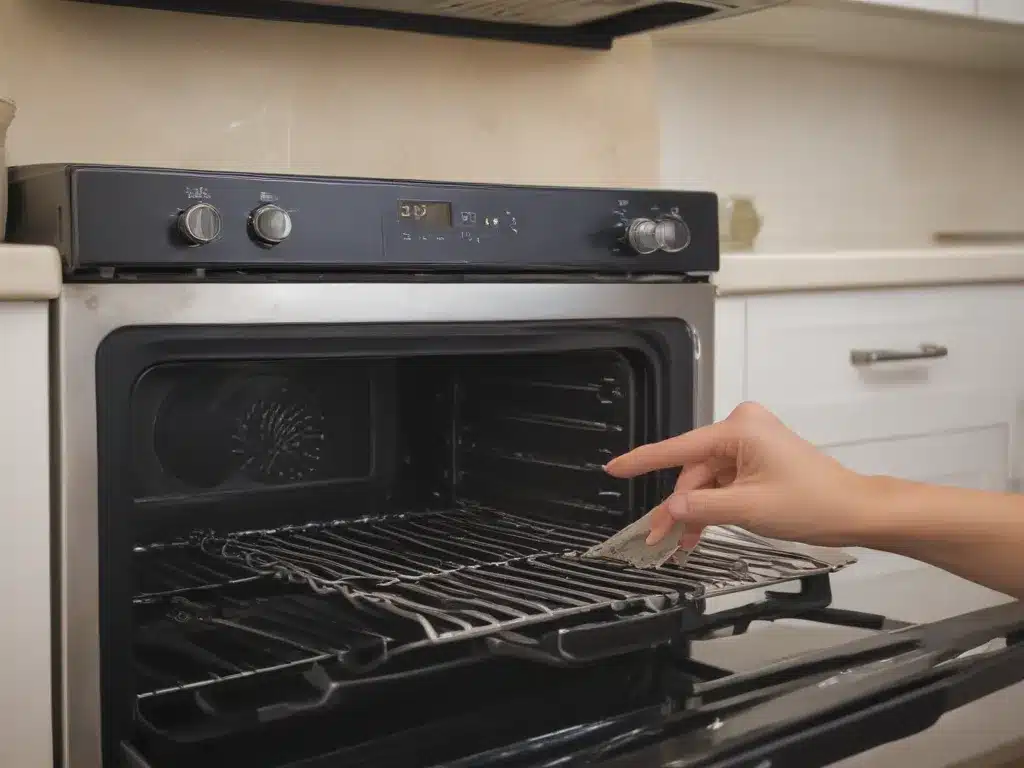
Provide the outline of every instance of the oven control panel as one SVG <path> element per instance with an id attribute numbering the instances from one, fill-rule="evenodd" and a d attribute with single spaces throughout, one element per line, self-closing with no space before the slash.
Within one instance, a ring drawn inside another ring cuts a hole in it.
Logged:
<path id="1" fill-rule="evenodd" d="M 560 272 L 685 274 L 714 272 L 719 263 L 716 197 L 711 193 L 641 190 L 501 186 L 187 171 L 99 166 L 39 166 L 16 169 L 13 176 L 11 236 L 16 240 L 58 245 L 70 269 L 173 270 L 333 271 Z"/>

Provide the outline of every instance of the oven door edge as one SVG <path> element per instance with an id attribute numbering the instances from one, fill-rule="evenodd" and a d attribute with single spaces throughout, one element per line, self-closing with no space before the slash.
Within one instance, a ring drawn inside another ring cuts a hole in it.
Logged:
<path id="1" fill-rule="evenodd" d="M 129 325 L 344 323 L 417 323 L 675 318 L 684 320 L 693 332 L 695 356 L 694 424 L 706 424 L 712 420 L 714 287 L 708 284 L 625 283 L 355 283 L 279 284 L 267 283 L 85 284 L 65 285 L 55 313 L 53 392 L 56 402 L 57 469 L 56 508 L 59 562 L 60 697 L 62 765 L 77 768 L 102 768 L 101 744 L 98 552 L 98 488 L 95 355 L 101 342 L 112 330 Z"/>

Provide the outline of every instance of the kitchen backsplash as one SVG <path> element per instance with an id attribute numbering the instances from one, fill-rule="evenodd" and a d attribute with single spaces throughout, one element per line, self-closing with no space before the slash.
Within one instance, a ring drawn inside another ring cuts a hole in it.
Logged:
<path id="1" fill-rule="evenodd" d="M 756 250 L 773 251 L 928 246 L 935 231 L 995 229 L 1024 232 L 1024 79 L 764 49 L 676 46 L 657 49 L 662 135 L 662 180 L 665 185 L 714 189 L 719 192 L 752 196 L 764 220 Z"/>
<path id="2" fill-rule="evenodd" d="M 596 185 L 650 186 L 658 181 L 658 129 L 654 104 L 652 43 L 644 37 L 621 42 L 610 52 L 580 51 L 313 25 L 272 23 L 88 5 L 54 0 L 0 0 L 0 91 L 16 99 L 20 108 L 9 137 L 10 162 L 80 161 L 367 176 Z"/>

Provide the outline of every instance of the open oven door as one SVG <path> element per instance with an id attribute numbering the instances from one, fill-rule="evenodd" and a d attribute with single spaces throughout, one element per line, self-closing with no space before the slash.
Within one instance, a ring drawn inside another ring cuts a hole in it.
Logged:
<path id="1" fill-rule="evenodd" d="M 676 687 L 677 697 L 648 703 L 610 717 L 579 724 L 453 760 L 423 761 L 413 753 L 391 753 L 396 765 L 438 768 L 548 768 L 592 765 L 601 768 L 750 768 L 783 765 L 789 768 L 817 768 L 927 730 L 944 714 L 1024 680 L 1024 605 L 1014 602 L 923 625 L 905 625 L 877 616 L 826 608 L 811 608 L 803 618 L 865 629 L 899 626 L 850 643 L 796 656 L 750 673 L 730 673 L 695 662 L 682 663 L 667 690 Z M 349 750 L 290 763 L 287 768 L 337 768 L 367 764 Z M 153 768 L 133 747 L 123 746 L 124 765 L 130 768 Z M 710 631 L 734 625 L 739 615 L 705 616 L 705 628 Z M 805 598 L 774 595 L 764 601 L 762 617 L 769 618 L 781 609 L 772 602 Z M 976 651 L 999 640 L 1006 643 L 994 650 Z M 506 725 L 493 719 L 495 731 Z M 424 742 L 424 756 L 431 751 Z"/>
<path id="2" fill-rule="evenodd" d="M 694 685 L 690 698 L 669 714 L 642 712 L 586 728 L 591 743 L 569 757 L 553 751 L 535 753 L 531 759 L 503 761 L 498 754 L 478 755 L 449 767 L 464 768 L 480 765 L 523 766 L 599 766 L 603 768 L 764 768 L 775 765 L 795 768 L 824 766 L 927 730 L 944 714 L 1024 680 L 1024 605 L 1015 601 L 928 624 L 905 626 L 832 648 L 808 653 L 745 674 L 729 674 Z M 807 618 L 867 628 L 872 623 L 870 615 L 826 609 L 808 614 Z M 560 734 L 563 751 L 570 734 Z M 876 615 L 877 626 L 890 623 Z M 996 650 L 977 650 L 999 644 Z"/>

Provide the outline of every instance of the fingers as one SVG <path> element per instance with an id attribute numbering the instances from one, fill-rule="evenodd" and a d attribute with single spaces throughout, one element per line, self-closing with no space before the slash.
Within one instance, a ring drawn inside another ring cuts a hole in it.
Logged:
<path id="1" fill-rule="evenodd" d="M 703 531 L 703 527 L 696 527 L 687 526 L 682 537 L 681 537 L 679 545 L 681 549 L 691 550 L 699 544 L 700 537 Z"/>
<path id="2" fill-rule="evenodd" d="M 658 543 L 669 533 L 676 522 L 671 515 L 666 504 L 662 503 L 652 510 L 652 522 L 651 529 L 646 540 L 646 545 L 653 545 Z"/>
<path id="3" fill-rule="evenodd" d="M 679 475 L 674 488 L 674 492 L 678 493 L 697 489 L 712 484 L 715 479 L 715 473 L 714 468 L 711 462 L 707 462 L 700 464 L 692 465 L 683 470 Z"/>
<path id="4" fill-rule="evenodd" d="M 678 521 L 672 515 L 667 504 L 663 503 L 653 510 L 652 526 L 645 543 L 650 546 L 657 544 L 669 533 Z M 687 524 L 679 543 L 679 546 L 685 549 L 691 549 L 697 545 L 704 526 Z"/>
<path id="5" fill-rule="evenodd" d="M 710 458 L 721 453 L 731 433 L 731 425 L 727 422 L 719 422 L 661 442 L 644 445 L 614 459 L 605 466 L 606 471 L 614 477 L 625 478 L 632 478 L 652 471 L 686 465 L 704 463 Z"/>
<path id="6" fill-rule="evenodd" d="M 674 493 L 681 493 L 711 484 L 714 480 L 714 470 L 710 464 L 696 464 L 681 472 L 675 485 Z M 658 544 L 671 530 L 677 521 L 672 517 L 668 505 L 664 502 L 653 509 L 652 526 L 646 541 L 648 545 Z M 692 549 L 701 532 L 697 528 L 696 533 L 691 533 L 688 529 L 684 534 L 681 546 Z M 688 540 L 694 543 L 687 544 Z"/>
<path id="7" fill-rule="evenodd" d="M 674 494 L 662 504 L 667 510 L 669 518 L 674 521 L 683 521 L 694 526 L 704 527 L 710 525 L 744 525 L 749 517 L 748 512 L 751 505 L 750 489 L 735 485 L 722 488 L 705 488 Z"/>

